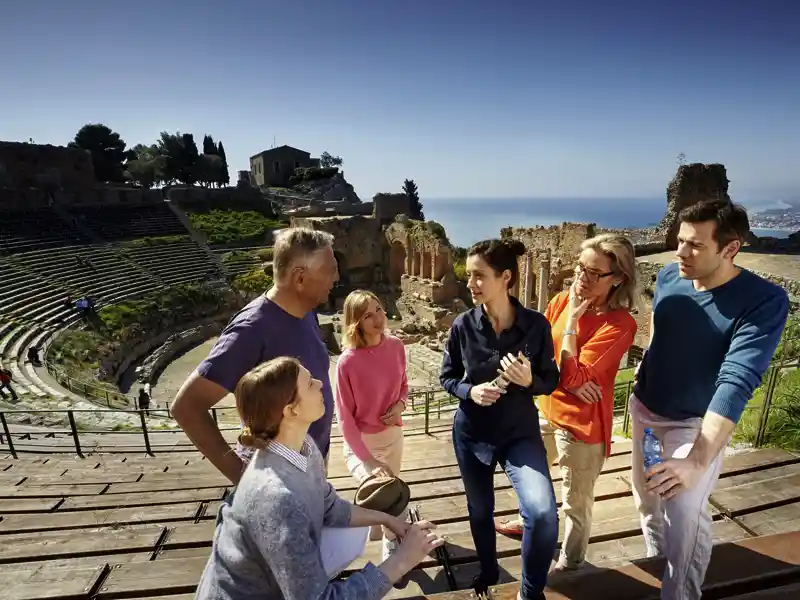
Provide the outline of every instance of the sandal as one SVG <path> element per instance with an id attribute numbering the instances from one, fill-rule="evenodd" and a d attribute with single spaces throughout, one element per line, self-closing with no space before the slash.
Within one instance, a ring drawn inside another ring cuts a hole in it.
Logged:
<path id="1" fill-rule="evenodd" d="M 496 531 L 501 534 L 512 537 L 521 537 L 523 533 L 522 519 L 518 518 L 512 519 L 496 520 L 495 525 Z"/>

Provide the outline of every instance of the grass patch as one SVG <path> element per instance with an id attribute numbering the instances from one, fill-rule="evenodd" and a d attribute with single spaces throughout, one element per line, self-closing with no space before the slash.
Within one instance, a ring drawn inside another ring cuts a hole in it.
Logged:
<path id="1" fill-rule="evenodd" d="M 468 276 L 466 270 L 466 265 L 464 261 L 458 261 L 454 263 L 453 268 L 455 277 L 457 280 L 466 283 L 468 280 Z"/>
<path id="2" fill-rule="evenodd" d="M 189 241 L 190 237 L 187 235 L 172 235 L 170 236 L 146 237 L 124 242 L 124 245 L 135 247 L 164 245 L 181 242 Z"/>
<path id="3" fill-rule="evenodd" d="M 245 243 L 264 243 L 267 231 L 286 227 L 283 223 L 254 210 L 213 209 L 207 212 L 191 212 L 187 213 L 193 228 L 203 233 L 207 238 L 209 244 L 223 245 Z"/>
<path id="4" fill-rule="evenodd" d="M 265 273 L 262 268 L 257 268 L 248 273 L 235 277 L 231 283 L 232 287 L 237 290 L 242 291 L 248 294 L 261 294 L 273 286 L 273 278 Z"/>
<path id="5" fill-rule="evenodd" d="M 101 308 L 98 315 L 102 324 L 98 332 L 108 339 L 120 341 L 142 337 L 166 330 L 183 322 L 188 322 L 215 314 L 226 306 L 227 298 L 216 288 L 202 284 L 185 284 L 160 290 L 137 299 L 131 299 Z"/>
<path id="6" fill-rule="evenodd" d="M 273 259 L 273 247 L 268 247 L 253 251 L 254 255 L 263 262 L 271 262 Z"/>
<path id="7" fill-rule="evenodd" d="M 789 450 L 800 450 L 800 370 L 796 369 L 780 372 L 774 391 L 763 442 L 763 445 L 777 447 Z M 767 388 L 763 385 L 756 390 L 735 431 L 734 440 L 741 442 L 755 443 L 757 436 L 763 405 Z M 768 381 L 767 375 L 763 380 Z"/>

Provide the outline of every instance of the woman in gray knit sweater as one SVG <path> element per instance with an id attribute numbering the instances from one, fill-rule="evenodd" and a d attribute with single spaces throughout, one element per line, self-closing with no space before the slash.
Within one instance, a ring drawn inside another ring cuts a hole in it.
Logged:
<path id="1" fill-rule="evenodd" d="M 309 425 L 324 415 L 322 385 L 296 359 L 281 357 L 261 364 L 241 379 L 236 390 L 236 405 L 244 428 L 238 440 L 244 445 L 258 450 L 245 471 L 234 493 L 225 502 L 220 510 L 211 553 L 196 593 L 197 600 L 241 600 L 255 598 L 299 600 L 376 600 L 384 596 L 394 584 L 444 541 L 433 532 L 434 525 L 425 521 L 411 525 L 390 515 L 357 507 L 339 497 L 325 478 L 321 454 L 307 433 Z M 402 539 L 398 552 L 377 567 L 371 563 L 342 581 L 332 581 L 323 561 L 320 544 L 323 528 L 351 528 L 384 525 Z"/>

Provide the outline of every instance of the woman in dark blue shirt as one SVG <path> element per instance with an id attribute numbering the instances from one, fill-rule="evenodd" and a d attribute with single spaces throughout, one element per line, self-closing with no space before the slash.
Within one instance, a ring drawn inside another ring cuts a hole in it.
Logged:
<path id="1" fill-rule="evenodd" d="M 487 240 L 476 244 L 469 249 L 467 261 L 468 286 L 476 307 L 459 316 L 451 327 L 439 378 L 446 391 L 460 399 L 453 426 L 453 442 L 466 493 L 471 531 L 482 570 L 472 583 L 478 594 L 498 582 L 499 577 L 493 516 L 495 503 L 493 484 L 494 471 L 498 462 L 509 478 L 518 496 L 523 523 L 521 599 L 528 600 L 542 599 L 550 564 L 556 551 L 558 526 L 556 502 L 539 425 L 539 419 L 533 396 L 551 394 L 560 381 L 549 323 L 541 313 L 524 307 L 508 293 L 518 278 L 517 260 L 525 253 L 525 246 L 517 240 Z"/>

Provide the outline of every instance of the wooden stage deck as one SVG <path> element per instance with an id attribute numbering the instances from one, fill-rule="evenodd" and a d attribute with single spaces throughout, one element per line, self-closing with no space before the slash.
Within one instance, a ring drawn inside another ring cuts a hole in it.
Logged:
<path id="1" fill-rule="evenodd" d="M 199 453 L 179 452 L 147 456 L 143 454 L 97 454 L 83 458 L 50 454 L 14 459 L 5 455 L 0 462 L 0 584 L 10 600 L 147 598 L 168 597 L 172 600 L 190 599 L 210 550 L 216 512 L 230 485 Z M 786 568 L 784 595 L 752 596 L 765 599 L 799 597 L 800 565 L 800 533 L 791 539 L 758 537 L 800 530 L 800 455 L 766 448 L 730 456 L 711 502 L 714 515 L 714 542 L 748 541 L 717 548 L 709 577 L 710 585 L 736 567 L 730 556 L 754 569 L 767 568 L 754 559 L 765 548 L 789 548 L 780 555 Z M 548 598 L 640 598 L 652 594 L 659 568 L 655 562 L 650 574 L 630 562 L 644 557 L 644 546 L 630 491 L 630 442 L 616 443 L 596 487 L 597 500 L 588 559 L 594 566 L 550 589 Z M 476 572 L 476 559 L 467 520 L 465 499 L 450 441 L 448 419 L 441 420 L 427 437 L 417 425 L 408 427 L 403 476 L 412 488 L 412 501 L 423 518 L 436 522 L 447 537 L 447 562 L 459 588 L 466 588 Z M 444 565 L 430 557 L 415 570 L 406 589 L 393 590 L 388 597 L 411 597 L 449 591 Z M 504 583 L 520 578 L 520 541 L 497 536 Z M 344 497 L 351 498 L 356 486 L 348 475 L 341 454 L 341 440 L 335 438 L 330 463 L 329 478 Z M 516 498 L 504 474 L 496 474 L 497 515 L 513 515 L 517 509 Z M 602 578 L 607 595 L 586 595 L 588 575 Z M 379 542 L 370 542 L 365 556 L 350 567 L 358 569 L 367 560 L 380 561 Z M 498 586 L 491 595 L 511 599 L 517 586 Z M 560 497 L 560 473 L 553 469 L 556 492 Z M 463 600 L 472 594 L 456 594 Z"/>

